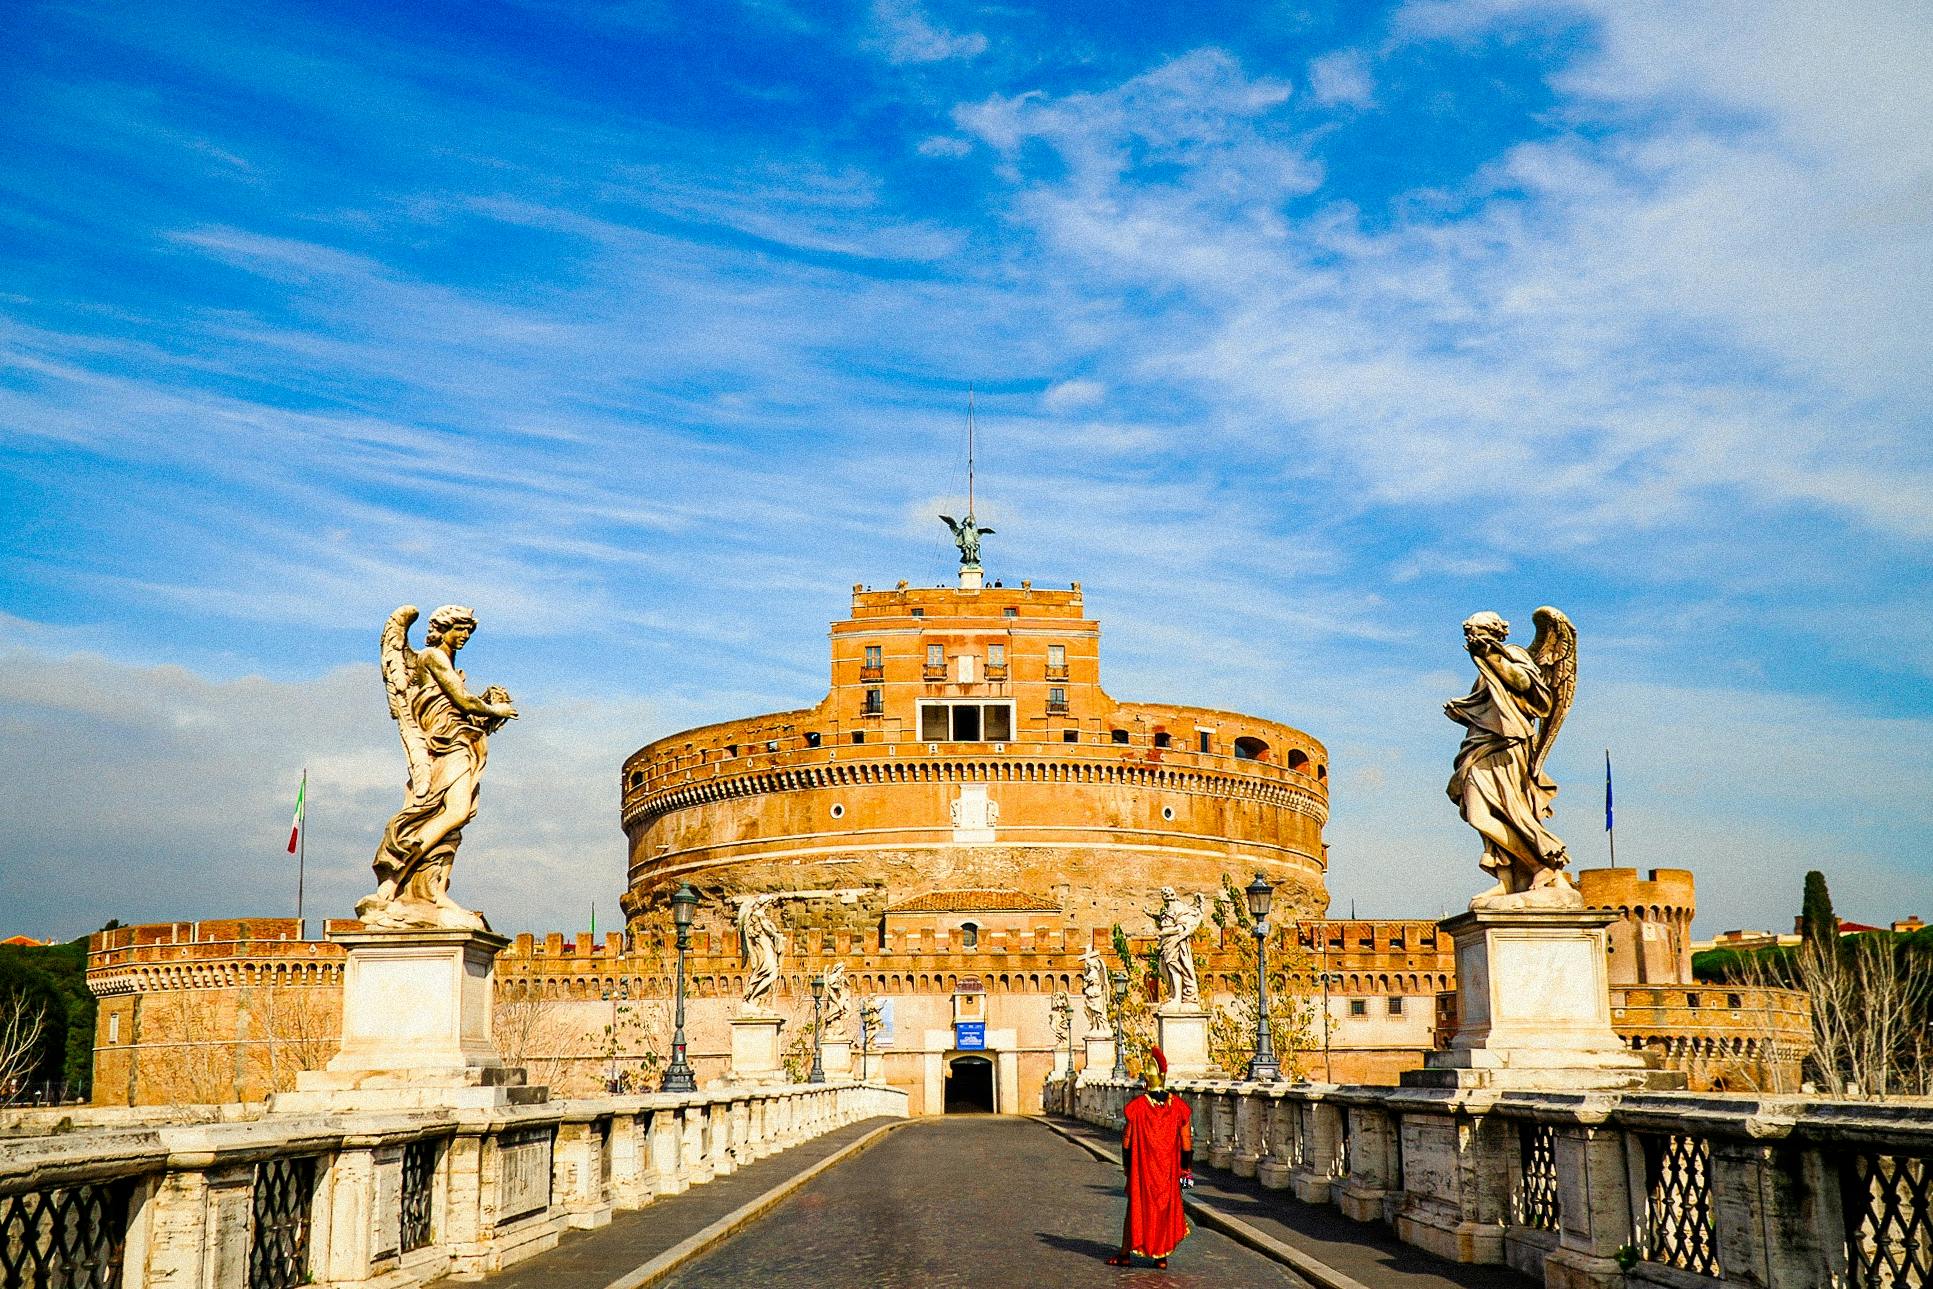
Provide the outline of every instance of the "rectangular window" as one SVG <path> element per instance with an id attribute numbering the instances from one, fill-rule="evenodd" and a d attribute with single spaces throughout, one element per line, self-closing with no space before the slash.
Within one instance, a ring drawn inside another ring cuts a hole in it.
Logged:
<path id="1" fill-rule="evenodd" d="M 1059 669 L 1064 669 L 1066 665 L 1066 653 L 1065 646 L 1061 644 L 1050 644 L 1049 649 L 1048 664 L 1050 668 Z"/>
<path id="2" fill-rule="evenodd" d="M 1130 734 L 1128 730 L 1116 728 L 1111 731 L 1111 742 L 1118 745 L 1128 744 L 1130 740 Z"/>
<path id="3" fill-rule="evenodd" d="M 986 662 L 989 667 L 1004 667 L 1006 663 L 1006 646 L 1002 643 L 990 643 L 987 648 Z"/>
<path id="4" fill-rule="evenodd" d="M 980 742 L 982 728 L 981 709 L 977 704 L 956 704 L 951 706 L 952 740 L 958 742 Z"/>
<path id="5" fill-rule="evenodd" d="M 1012 606 L 1008 606 L 1003 609 L 1003 615 L 1007 617 L 1017 617 L 1017 607 Z"/>
<path id="6" fill-rule="evenodd" d="M 925 742 L 937 742 L 947 740 L 950 730 L 947 706 L 942 704 L 922 704 L 920 711 L 920 739 Z"/>
<path id="7" fill-rule="evenodd" d="M 108 1040 L 110 1044 L 118 1043 L 120 1030 L 120 1015 L 117 1013 L 109 1015 Z"/>
<path id="8" fill-rule="evenodd" d="M 928 644 L 926 652 L 926 662 L 929 667 L 944 667 L 946 659 L 945 650 L 943 644 Z"/>
<path id="9" fill-rule="evenodd" d="M 1198 751 L 1205 754 L 1212 752 L 1212 733 L 1201 730 L 1198 734 Z"/>
<path id="10" fill-rule="evenodd" d="M 922 618 L 926 615 L 923 607 L 916 607 L 911 609 L 910 616 L 917 618 Z"/>
<path id="11" fill-rule="evenodd" d="M 1404 1016 L 1405 997 L 1399 995 L 1388 997 L 1387 1008 L 1389 1016 Z"/>
<path id="12" fill-rule="evenodd" d="M 1007 742 L 1012 740 L 1014 724 L 1012 700 L 991 702 L 969 701 L 922 701 L 918 704 L 920 741 L 931 744 L 946 742 Z"/>
<path id="13" fill-rule="evenodd" d="M 1368 1012 L 1368 1001 L 1364 998 L 1353 998 L 1349 1000 L 1348 1014 L 1352 1017 L 1366 1017 Z"/>
<path id="14" fill-rule="evenodd" d="M 1075 743 L 1079 741 L 1079 733 L 1077 729 L 1065 729 L 1063 732 L 1063 741 L 1067 743 Z"/>
<path id="15" fill-rule="evenodd" d="M 1153 743 L 1155 747 L 1159 749 L 1168 749 L 1171 745 L 1171 736 L 1165 732 L 1159 732 L 1154 735 Z"/>
<path id="16" fill-rule="evenodd" d="M 851 733 L 851 742 L 856 745 L 866 743 L 866 736 L 864 730 L 856 730 Z"/>
<path id="17" fill-rule="evenodd" d="M 883 665 L 882 646 L 878 645 L 866 645 L 864 665 L 870 668 L 877 668 Z"/>
<path id="18" fill-rule="evenodd" d="M 1048 704 L 1050 710 L 1066 711 L 1067 700 L 1065 687 L 1053 687 L 1049 689 Z"/>
<path id="19" fill-rule="evenodd" d="M 865 713 L 869 715 L 878 715 L 883 714 L 883 688 L 868 688 L 865 692 Z"/>

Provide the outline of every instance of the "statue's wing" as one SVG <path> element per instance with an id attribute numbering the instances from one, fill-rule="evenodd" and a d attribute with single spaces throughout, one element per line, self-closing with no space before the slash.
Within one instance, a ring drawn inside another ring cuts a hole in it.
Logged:
<path id="1" fill-rule="evenodd" d="M 993 535 L 996 531 L 987 527 L 979 527 L 977 530 L 980 535 Z"/>
<path id="2" fill-rule="evenodd" d="M 939 517 L 947 524 L 950 530 L 957 534 L 960 527 L 959 522 L 952 517 L 947 515 L 941 514 Z"/>
<path id="3" fill-rule="evenodd" d="M 1537 608 L 1533 616 L 1537 631 L 1529 651 L 1551 695 L 1550 712 L 1541 720 L 1532 752 L 1530 767 L 1533 774 L 1541 773 L 1551 746 L 1572 705 L 1577 679 L 1577 638 L 1574 626 L 1564 613 L 1550 605 Z"/>
<path id="4" fill-rule="evenodd" d="M 408 697 L 416 654 L 408 642 L 408 630 L 419 615 L 416 606 L 404 605 L 395 610 L 387 620 L 380 637 L 380 665 L 392 718 L 396 721 L 409 764 L 409 782 L 412 797 L 420 796 L 428 787 L 431 762 L 426 736 L 416 720 Z"/>

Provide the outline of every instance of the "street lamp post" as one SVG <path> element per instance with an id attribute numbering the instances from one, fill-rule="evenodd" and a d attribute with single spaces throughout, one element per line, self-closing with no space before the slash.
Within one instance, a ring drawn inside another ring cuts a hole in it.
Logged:
<path id="1" fill-rule="evenodd" d="M 683 883 L 671 899 L 676 934 L 677 974 L 675 986 L 675 1013 L 672 1057 L 661 1082 L 661 1090 L 667 1092 L 695 1092 L 697 1088 L 694 1071 L 687 1062 L 685 1027 L 686 956 L 689 946 L 689 930 L 694 908 L 700 899 L 689 883 Z"/>
<path id="2" fill-rule="evenodd" d="M 616 988 L 604 990 L 603 996 L 611 1005 L 610 1038 L 610 1062 L 607 1078 L 607 1094 L 616 1095 L 621 1089 L 619 1069 L 620 1015 L 620 1002 L 629 999 L 628 981 L 620 981 Z"/>
<path id="3" fill-rule="evenodd" d="M 1259 872 L 1244 893 L 1248 909 L 1253 919 L 1253 933 L 1256 939 L 1258 978 L 1258 1010 L 1255 1054 L 1249 1065 L 1247 1074 L 1248 1080 L 1265 1082 L 1277 1080 L 1282 1076 L 1274 1051 L 1268 1006 L 1267 977 L 1267 938 L 1270 932 L 1267 920 L 1272 906 L 1272 887 Z"/>
<path id="4" fill-rule="evenodd" d="M 1056 1028 L 1064 1031 L 1066 1043 L 1066 1063 L 1063 1070 L 1063 1078 L 1073 1077 L 1072 1037 L 1071 1032 L 1071 1000 L 1065 991 L 1057 991 L 1053 997 L 1051 1007 L 1055 1017 Z"/>
<path id="5" fill-rule="evenodd" d="M 1118 969 L 1109 972 L 1115 998 L 1114 1031 L 1114 1065 L 1110 1075 L 1112 1079 L 1125 1082 L 1129 1077 L 1125 1053 L 1124 1013 L 1127 994 L 1128 978 L 1126 972 Z"/>
<path id="6" fill-rule="evenodd" d="M 826 987 L 825 977 L 821 974 L 812 976 L 810 984 L 814 1008 L 813 1059 L 807 1082 L 821 1085 L 827 1081 L 822 1063 L 822 1037 L 821 1026 L 822 1004 Z"/>

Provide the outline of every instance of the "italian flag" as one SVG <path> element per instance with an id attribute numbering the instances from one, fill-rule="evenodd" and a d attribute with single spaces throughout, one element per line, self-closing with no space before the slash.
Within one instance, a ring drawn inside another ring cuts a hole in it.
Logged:
<path id="1" fill-rule="evenodd" d="M 296 853 L 303 820 L 306 794 L 306 769 L 303 773 L 294 810 L 287 850 L 291 853 Z"/>

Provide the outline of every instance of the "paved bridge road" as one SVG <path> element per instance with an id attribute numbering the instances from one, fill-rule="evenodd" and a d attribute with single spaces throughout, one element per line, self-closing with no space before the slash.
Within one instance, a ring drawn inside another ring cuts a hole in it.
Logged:
<path id="1" fill-rule="evenodd" d="M 1301 1289 L 1307 1284 L 1279 1264 L 1210 1230 L 1196 1228 L 1161 1272 L 1142 1260 L 1131 1272 L 1109 1267 L 1101 1260 L 1118 1245 L 1124 1207 L 1120 1172 L 1033 1120 L 1006 1117 L 961 1116 L 915 1120 L 810 1182 L 752 1225 L 661 1282 L 682 1289 L 792 1289 L 977 1289 L 996 1286 L 1131 1289 L 1262 1286 Z"/>

